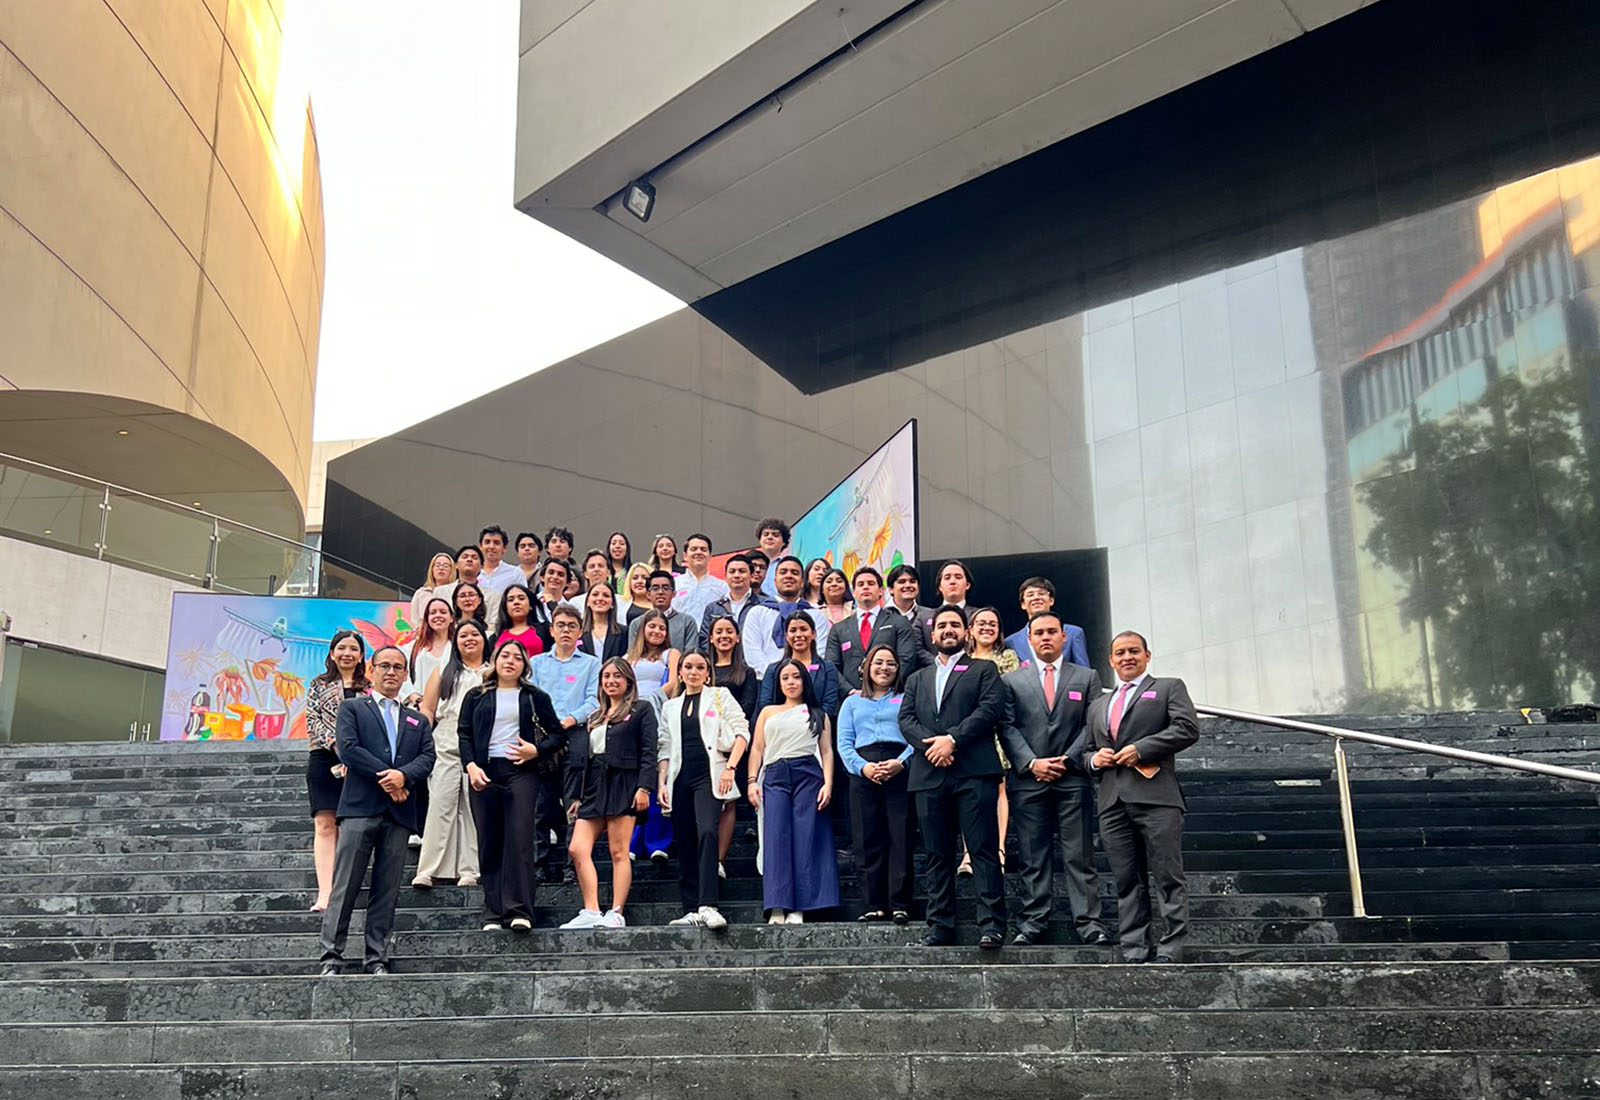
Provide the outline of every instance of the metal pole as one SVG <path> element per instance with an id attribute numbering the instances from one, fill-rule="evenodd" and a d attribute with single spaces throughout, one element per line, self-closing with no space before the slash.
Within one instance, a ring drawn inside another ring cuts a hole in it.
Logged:
<path id="1" fill-rule="evenodd" d="M 214 588 L 218 559 L 218 554 L 220 538 L 218 521 L 213 519 L 203 588 L 209 589 Z"/>
<path id="2" fill-rule="evenodd" d="M 103 489 L 100 507 L 101 512 L 98 539 L 96 543 L 96 558 L 103 561 L 106 548 L 109 511 L 111 507 L 110 502 L 110 488 L 107 484 Z"/>
<path id="3" fill-rule="evenodd" d="M 1364 893 L 1358 854 L 1346 756 L 1342 738 L 1334 738 L 1334 753 L 1340 812 L 1351 894 L 1353 917 L 1364 918 L 1368 916 L 1364 901 Z"/>

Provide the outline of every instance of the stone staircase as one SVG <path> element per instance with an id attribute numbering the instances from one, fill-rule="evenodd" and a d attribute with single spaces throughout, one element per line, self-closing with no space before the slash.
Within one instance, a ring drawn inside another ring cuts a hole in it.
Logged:
<path id="1" fill-rule="evenodd" d="M 1328 744 L 1320 738 L 1207 721 L 1204 740 L 1183 757 L 1193 927 L 1189 964 L 1119 966 L 1057 924 L 1050 946 L 982 954 L 973 946 L 922 949 L 918 926 L 857 925 L 858 893 L 847 863 L 840 921 L 796 927 L 763 926 L 751 842 L 741 834 L 728 863 L 725 934 L 663 926 L 678 913 L 672 868 L 639 863 L 627 930 L 563 934 L 552 927 L 578 907 L 575 886 L 541 888 L 541 926 L 528 936 L 480 934 L 478 890 L 402 891 L 393 976 L 317 978 L 301 744 L 21 746 L 0 750 L 0 1071 L 0 1100 L 16 1097 L 491 1097 L 868 1096 L 1228 1097 L 1564 1098 L 1600 1095 L 1599 789 L 1353 745 L 1352 770 L 1369 920 L 1352 917 Z M 1600 727 L 1518 725 L 1514 714 L 1347 719 L 1361 728 L 1581 766 L 1600 756 Z"/>

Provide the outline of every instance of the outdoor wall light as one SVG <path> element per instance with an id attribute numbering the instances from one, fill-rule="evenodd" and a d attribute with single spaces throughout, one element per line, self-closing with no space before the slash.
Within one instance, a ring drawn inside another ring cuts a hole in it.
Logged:
<path id="1" fill-rule="evenodd" d="M 624 192 L 624 207 L 641 222 L 647 222 L 651 216 L 656 196 L 653 186 L 643 180 L 637 180 L 630 183 Z"/>

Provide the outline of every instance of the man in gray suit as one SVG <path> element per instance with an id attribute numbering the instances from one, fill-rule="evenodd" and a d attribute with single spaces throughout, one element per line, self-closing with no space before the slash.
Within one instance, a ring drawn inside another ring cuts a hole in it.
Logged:
<path id="1" fill-rule="evenodd" d="M 1143 636 L 1127 630 L 1112 639 L 1109 661 L 1117 679 L 1113 692 L 1094 702 L 1088 713 L 1088 736 L 1080 755 L 1087 757 L 1089 771 L 1096 776 L 1100 835 L 1117 884 L 1119 943 L 1126 962 L 1180 962 L 1187 931 L 1188 903 L 1182 859 L 1183 820 L 1186 806 L 1175 770 L 1175 754 L 1198 741 L 1197 714 L 1182 679 L 1149 676 L 1147 670 L 1152 655 Z M 1154 880 L 1165 930 L 1157 942 L 1151 923 L 1151 902 L 1147 878 Z"/>
<path id="2" fill-rule="evenodd" d="M 856 612 L 833 625 L 827 636 L 824 658 L 839 671 L 841 680 L 851 690 L 859 691 L 862 686 L 861 668 L 866 652 L 876 645 L 889 645 L 894 649 L 899 666 L 907 675 L 917 667 L 918 638 L 916 625 L 899 615 L 888 612 L 880 606 L 883 592 L 881 575 L 872 565 L 858 568 L 852 580 Z"/>
<path id="3" fill-rule="evenodd" d="M 1070 907 L 1078 939 L 1087 944 L 1104 945 L 1110 942 L 1102 921 L 1090 812 L 1094 789 L 1081 761 L 1087 711 L 1103 693 L 1097 671 L 1067 662 L 1063 650 L 1066 640 L 1063 621 L 1048 609 L 1031 616 L 1026 633 L 1034 658 L 1003 678 L 1007 700 L 1006 718 L 1001 736 L 1011 767 L 1008 785 L 1012 818 L 1019 840 L 1023 902 L 1014 945 L 1029 946 L 1045 941 L 1053 908 L 1054 875 L 1053 842 L 1060 837 Z"/>

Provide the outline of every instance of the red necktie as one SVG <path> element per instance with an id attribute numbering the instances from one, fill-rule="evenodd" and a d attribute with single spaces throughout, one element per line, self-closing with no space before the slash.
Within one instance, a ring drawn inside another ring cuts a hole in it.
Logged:
<path id="1" fill-rule="evenodd" d="M 1109 716 L 1109 733 L 1114 742 L 1117 738 L 1118 730 L 1122 719 L 1128 691 L 1135 685 L 1125 682 L 1119 689 L 1113 701 Z"/>
<path id="2" fill-rule="evenodd" d="M 860 636 L 863 655 L 869 646 L 872 634 L 871 611 L 860 612 Z"/>
<path id="3" fill-rule="evenodd" d="M 1043 674 L 1043 690 L 1047 705 L 1047 712 L 1053 713 L 1055 698 L 1055 676 L 1053 663 L 1044 665 Z"/>

